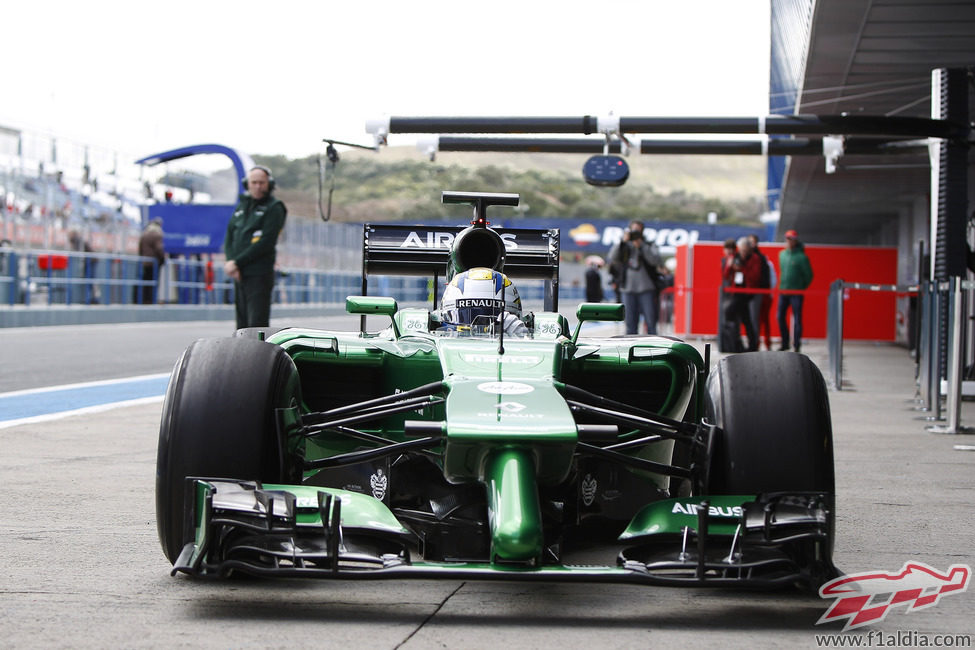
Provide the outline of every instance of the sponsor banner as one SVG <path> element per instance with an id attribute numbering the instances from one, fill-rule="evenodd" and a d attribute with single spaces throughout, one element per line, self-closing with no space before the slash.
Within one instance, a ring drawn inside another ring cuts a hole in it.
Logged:
<path id="1" fill-rule="evenodd" d="M 562 252 L 607 253 L 610 247 L 619 241 L 629 222 L 593 220 L 573 218 L 527 218 L 494 221 L 492 227 L 502 234 L 508 228 L 524 228 L 540 230 L 560 229 L 560 248 Z M 646 221 L 644 233 L 646 238 L 655 242 L 661 252 L 672 254 L 677 247 L 703 241 L 723 241 L 729 238 L 737 238 L 750 234 L 758 234 L 761 241 L 769 241 L 774 235 L 774 225 L 757 227 L 695 223 Z M 418 229 L 403 228 L 397 235 L 406 238 L 409 246 L 420 248 L 448 248 L 454 236 L 462 227 L 446 226 L 440 229 L 429 226 Z M 508 249 L 512 250 L 513 240 L 502 235 Z M 521 247 L 525 238 L 520 233 L 516 242 Z M 392 236 L 393 232 L 387 231 L 383 236 Z"/>
<path id="2" fill-rule="evenodd" d="M 227 226 L 235 206 L 231 205 L 160 203 L 148 206 L 148 219 L 158 218 L 163 219 L 164 243 L 166 254 L 190 255 L 222 252 L 223 243 Z"/>
<path id="3" fill-rule="evenodd" d="M 630 222 L 569 219 L 526 219 L 504 223 L 507 225 L 521 225 L 534 228 L 544 227 L 560 229 L 560 247 L 563 252 L 581 252 L 599 254 L 606 254 L 612 246 L 621 240 Z M 768 241 L 774 234 L 774 227 L 751 227 L 745 226 L 711 225 L 702 223 L 664 222 L 646 221 L 644 234 L 646 241 L 653 241 L 663 254 L 673 254 L 678 246 L 693 245 L 699 241 L 722 241 L 755 233 L 764 241 Z"/>
<path id="4" fill-rule="evenodd" d="M 371 224 L 367 235 L 369 249 L 384 248 L 422 250 L 438 250 L 449 251 L 457 234 L 469 227 L 452 225 L 432 226 L 424 226 L 381 224 Z M 509 231 L 504 228 L 490 228 L 497 232 L 509 253 L 514 252 L 525 254 L 548 254 L 551 248 L 548 229 L 526 229 L 519 226 L 515 230 Z"/>

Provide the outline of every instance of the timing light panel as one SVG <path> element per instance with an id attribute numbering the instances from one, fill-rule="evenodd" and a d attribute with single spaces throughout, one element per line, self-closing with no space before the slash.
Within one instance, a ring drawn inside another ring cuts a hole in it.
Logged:
<path id="1" fill-rule="evenodd" d="M 614 155 L 597 155 L 589 158 L 583 166 L 583 177 L 588 184 L 596 186 L 622 186 L 629 177 L 629 168 L 624 158 Z"/>

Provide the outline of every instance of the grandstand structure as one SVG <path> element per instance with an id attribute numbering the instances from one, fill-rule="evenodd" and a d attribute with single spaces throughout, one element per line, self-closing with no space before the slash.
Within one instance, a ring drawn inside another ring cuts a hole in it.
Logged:
<path id="1" fill-rule="evenodd" d="M 240 183 L 225 157 L 204 156 L 155 167 L 136 164 L 132 155 L 53 134 L 0 125 L 0 300 L 0 304 L 124 303 L 138 282 L 135 270 L 143 260 L 137 256 L 139 236 L 146 221 L 149 204 L 168 201 L 178 204 L 235 203 Z M 291 286 L 293 300 L 327 299 L 321 291 L 326 284 L 348 285 L 361 267 L 361 225 L 324 223 L 292 213 L 278 245 L 278 262 L 282 277 L 311 283 L 319 293 L 300 292 Z M 221 254 L 203 258 L 173 259 L 161 269 L 159 302 L 191 303 L 224 301 L 232 285 L 223 275 Z M 333 284 L 316 275 L 340 272 L 351 276 Z M 207 269 L 213 269 L 212 281 L 205 281 Z"/>
<path id="2" fill-rule="evenodd" d="M 169 200 L 180 203 L 235 202 L 238 184 L 227 161 L 203 163 L 208 173 L 177 165 L 169 165 L 156 169 L 137 164 L 125 154 L 93 144 L 83 143 L 55 135 L 0 125 L 0 237 L 18 248 L 69 249 L 68 231 L 77 229 L 94 251 L 104 253 L 136 253 L 139 234 L 144 224 L 144 209 L 149 203 Z M 293 212 L 279 244 L 278 254 L 283 266 L 319 270 L 355 269 L 361 262 L 361 227 L 348 224 L 326 224 Z"/>
<path id="3" fill-rule="evenodd" d="M 0 126 L 0 207 L 2 211 L 0 238 L 19 248 L 69 249 L 67 233 L 76 228 L 96 251 L 131 252 L 135 250 L 140 228 L 140 205 L 144 196 L 136 167 L 119 159 L 119 153 L 47 134 Z"/>
<path id="4" fill-rule="evenodd" d="M 176 203 L 235 203 L 239 181 L 226 161 L 204 161 L 202 173 L 191 165 L 162 165 L 156 168 L 136 164 L 131 156 L 93 144 L 79 142 L 52 134 L 0 125 L 0 239 L 12 248 L 22 250 L 72 250 L 68 234 L 74 229 L 96 254 L 137 254 L 139 235 L 146 219 L 145 208 L 153 202 L 172 201 Z M 279 264 L 286 268 L 323 271 L 357 268 L 361 262 L 361 227 L 349 224 L 326 224 L 292 213 L 278 246 Z"/>

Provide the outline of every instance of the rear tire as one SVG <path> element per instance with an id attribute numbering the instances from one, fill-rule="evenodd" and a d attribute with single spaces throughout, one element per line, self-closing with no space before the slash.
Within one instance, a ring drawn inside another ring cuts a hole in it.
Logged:
<path id="1" fill-rule="evenodd" d="M 167 558 L 174 563 L 182 549 L 189 531 L 184 530 L 185 477 L 193 476 L 277 482 L 290 473 L 276 429 L 275 409 L 300 405 L 300 384 L 294 363 L 284 350 L 278 346 L 247 338 L 199 339 L 183 352 L 172 373 L 163 406 L 158 445 L 156 484 L 156 513 L 159 538 Z"/>

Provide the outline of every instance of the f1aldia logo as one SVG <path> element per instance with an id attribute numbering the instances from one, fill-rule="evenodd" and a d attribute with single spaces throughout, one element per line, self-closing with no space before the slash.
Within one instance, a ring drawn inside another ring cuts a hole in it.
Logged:
<path id="1" fill-rule="evenodd" d="M 847 619 L 843 631 L 884 620 L 891 608 L 905 604 L 907 613 L 936 605 L 942 596 L 966 592 L 971 574 L 971 567 L 959 564 L 952 565 L 943 573 L 921 562 L 906 562 L 900 571 L 895 573 L 877 572 L 866 572 L 842 576 L 823 585 L 819 592 L 821 597 L 836 599 L 817 622 L 817 624 Z"/>

